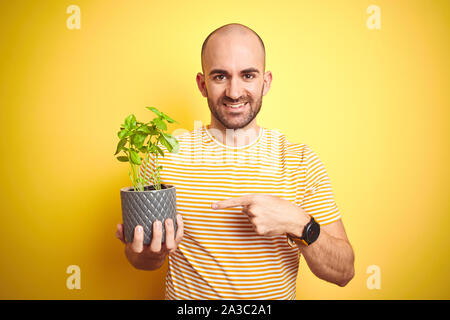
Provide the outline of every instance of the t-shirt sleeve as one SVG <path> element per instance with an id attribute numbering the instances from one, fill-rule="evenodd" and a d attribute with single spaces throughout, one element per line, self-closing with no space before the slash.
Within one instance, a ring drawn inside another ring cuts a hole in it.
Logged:
<path id="1" fill-rule="evenodd" d="M 304 151 L 305 178 L 304 182 L 305 186 L 305 193 L 300 205 L 308 214 L 312 215 L 317 222 L 321 225 L 326 225 L 341 219 L 341 215 L 334 198 L 331 183 L 324 165 L 321 161 L 318 156 L 309 146 L 305 146 Z"/>

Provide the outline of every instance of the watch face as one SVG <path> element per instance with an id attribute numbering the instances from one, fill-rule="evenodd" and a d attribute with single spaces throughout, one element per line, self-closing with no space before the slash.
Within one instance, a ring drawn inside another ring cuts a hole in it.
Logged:
<path id="1" fill-rule="evenodd" d="M 320 233 L 320 225 L 316 222 L 315 222 L 311 224 L 307 231 L 307 242 L 310 243 L 314 242 L 318 237 Z"/>

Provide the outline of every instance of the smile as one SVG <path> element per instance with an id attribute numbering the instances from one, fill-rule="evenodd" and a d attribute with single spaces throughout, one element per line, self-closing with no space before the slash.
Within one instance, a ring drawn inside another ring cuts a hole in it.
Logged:
<path id="1" fill-rule="evenodd" d="M 246 103 L 234 104 L 225 104 L 223 105 L 227 107 L 228 108 L 234 109 L 236 110 L 241 109 L 246 105 L 247 105 L 248 102 L 244 102 Z"/>

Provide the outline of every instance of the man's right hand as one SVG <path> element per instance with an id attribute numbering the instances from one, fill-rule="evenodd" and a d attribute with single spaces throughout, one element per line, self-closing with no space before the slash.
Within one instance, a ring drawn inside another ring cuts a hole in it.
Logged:
<path id="1" fill-rule="evenodd" d="M 175 235 L 174 228 L 172 219 L 165 219 L 165 243 L 161 244 L 162 238 L 162 223 L 158 220 L 153 223 L 152 241 L 149 245 L 143 245 L 144 237 L 142 226 L 136 226 L 134 233 L 134 238 L 132 243 L 126 242 L 124 238 L 123 229 L 123 224 L 118 224 L 117 226 L 116 237 L 125 244 L 125 254 L 130 263 L 137 269 L 150 270 L 155 270 L 162 266 L 168 253 L 174 252 L 177 248 L 183 237 L 183 221 L 181 215 L 177 213 L 177 230 Z"/>

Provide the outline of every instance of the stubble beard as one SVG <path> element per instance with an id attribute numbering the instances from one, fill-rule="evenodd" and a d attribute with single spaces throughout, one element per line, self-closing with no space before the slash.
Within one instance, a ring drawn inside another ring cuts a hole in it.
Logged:
<path id="1" fill-rule="evenodd" d="M 262 105 L 263 89 L 260 94 L 256 101 L 253 102 L 253 100 L 249 98 L 244 100 L 249 103 L 245 108 L 244 112 L 238 115 L 231 116 L 227 115 L 223 105 L 224 102 L 229 102 L 222 99 L 222 98 L 216 103 L 212 101 L 207 92 L 207 99 L 209 108 L 214 117 L 227 129 L 232 129 L 234 130 L 243 128 L 247 126 L 256 117 L 260 110 Z"/>

